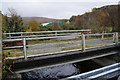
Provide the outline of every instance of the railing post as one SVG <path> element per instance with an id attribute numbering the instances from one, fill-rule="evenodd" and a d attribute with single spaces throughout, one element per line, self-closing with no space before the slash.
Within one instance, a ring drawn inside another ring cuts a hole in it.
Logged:
<path id="1" fill-rule="evenodd" d="M 57 36 L 57 30 L 55 33 L 55 36 Z"/>
<path id="2" fill-rule="evenodd" d="M 82 50 L 84 53 L 85 49 L 85 36 L 86 35 L 82 34 Z"/>
<path id="3" fill-rule="evenodd" d="M 9 38 L 11 39 L 11 34 L 9 34 Z"/>
<path id="4" fill-rule="evenodd" d="M 21 32 L 21 39 L 23 35 L 22 34 Z"/>
<path id="5" fill-rule="evenodd" d="M 102 33 L 102 39 L 104 39 L 104 33 Z"/>
<path id="6" fill-rule="evenodd" d="M 26 38 L 23 38 L 23 45 L 24 55 L 25 61 L 27 59 L 27 55 L 26 44 Z"/>
<path id="7" fill-rule="evenodd" d="M 115 32 L 113 35 L 113 42 L 115 42 Z"/>
<path id="8" fill-rule="evenodd" d="M 120 45 L 118 43 L 118 33 L 116 32 L 115 38 L 115 42 L 116 46 Z"/>

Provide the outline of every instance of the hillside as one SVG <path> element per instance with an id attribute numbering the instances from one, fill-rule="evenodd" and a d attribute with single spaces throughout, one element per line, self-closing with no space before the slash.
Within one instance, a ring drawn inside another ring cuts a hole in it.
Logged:
<path id="1" fill-rule="evenodd" d="M 59 21 L 61 19 L 55 19 L 43 17 L 22 17 L 23 21 L 26 23 L 33 19 L 41 23 L 53 22 L 54 21 Z"/>
<path id="2" fill-rule="evenodd" d="M 98 8 L 96 8 L 92 9 L 92 12 L 88 12 L 82 15 L 74 16 L 71 17 L 69 21 L 70 23 L 70 25 L 72 25 L 78 29 L 84 29 L 89 28 L 93 30 L 91 31 L 97 32 L 101 32 L 105 31 L 109 32 L 120 31 L 120 22 L 119 24 L 120 20 L 120 5 L 107 5 L 109 6 L 105 6 Z"/>

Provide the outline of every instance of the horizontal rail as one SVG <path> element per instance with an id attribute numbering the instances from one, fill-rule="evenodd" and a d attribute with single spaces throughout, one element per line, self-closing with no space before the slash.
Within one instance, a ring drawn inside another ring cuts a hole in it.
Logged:
<path id="1" fill-rule="evenodd" d="M 1 41 L 5 42 L 14 41 L 22 41 L 22 39 L 5 39 Z"/>
<path id="2" fill-rule="evenodd" d="M 107 35 L 112 35 L 116 33 L 103 33 L 101 34 L 84 34 L 87 36 L 96 36 Z"/>
<path id="3" fill-rule="evenodd" d="M 45 36 L 43 37 L 47 36 L 45 37 L 50 36 L 59 36 L 72 35 L 80 35 L 82 33 L 68 33 L 64 34 L 52 34 L 40 35 L 35 35 L 23 36 L 19 36 L 7 37 L 8 38 L 21 38 L 34 37 L 41 37 Z"/>
<path id="4" fill-rule="evenodd" d="M 44 37 L 32 38 L 26 38 L 26 40 L 30 40 L 43 39 L 51 39 L 58 38 L 71 37 L 77 37 L 78 36 L 78 37 L 82 35 L 69 35 L 71 36 L 60 36 L 48 37 Z M 14 41 L 21 41 L 23 39 L 4 39 L 3 42 Z"/>
<path id="5" fill-rule="evenodd" d="M 5 34 L 23 34 L 36 33 L 45 33 L 58 32 L 73 32 L 86 31 L 91 31 L 91 29 L 87 29 L 85 30 L 67 30 L 55 31 L 45 31 L 33 32 L 21 32 L 9 33 L 2 33 Z"/>
<path id="6" fill-rule="evenodd" d="M 49 37 L 45 37 L 33 38 L 26 38 L 26 40 L 30 40 L 41 39 L 49 39 L 53 38 L 66 37 L 79 36 L 83 36 L 81 35 L 70 35 L 68 36 L 59 36 Z M 10 41 L 19 41 L 23 39 L 4 39 L 3 42 Z M 103 34 L 85 34 L 85 36 L 98 36 Z M 114 33 L 104 33 L 103 35 L 116 34 Z"/>
<path id="7" fill-rule="evenodd" d="M 23 48 L 23 46 L 14 46 L 10 47 L 3 47 L 3 50 L 8 49 L 12 49 L 19 48 Z"/>

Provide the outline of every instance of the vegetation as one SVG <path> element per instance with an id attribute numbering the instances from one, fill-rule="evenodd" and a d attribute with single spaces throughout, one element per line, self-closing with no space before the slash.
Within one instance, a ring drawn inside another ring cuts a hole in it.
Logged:
<path id="1" fill-rule="evenodd" d="M 120 32 L 120 26 L 119 22 L 120 20 L 119 15 L 120 17 L 120 12 L 119 8 L 120 6 L 116 5 L 112 5 L 110 6 L 106 6 L 99 8 L 95 8 L 91 11 L 93 12 L 88 12 L 82 15 L 74 16 L 73 16 L 69 19 L 69 23 L 67 19 L 62 20 L 60 21 L 66 25 L 64 27 L 61 23 L 59 24 L 63 26 L 58 26 L 57 22 L 56 22 L 51 26 L 40 26 L 41 23 L 36 20 L 33 19 L 26 23 L 25 24 L 22 18 L 16 11 L 17 10 L 12 9 L 8 9 L 9 13 L 5 15 L 2 15 L 2 31 L 7 33 L 10 32 L 26 32 L 39 31 L 56 30 L 68 29 L 69 30 L 86 29 L 92 29 L 92 32 L 104 32 L 102 31 L 111 32 Z M 10 50 L 4 50 L 4 53 L 8 53 L 0 55 L 3 56 L 3 60 L 6 57 L 12 57 L 21 56 L 25 55 L 23 53 L 19 54 L 10 54 L 10 52 L 16 52 L 21 50 L 19 49 L 14 49 Z M 29 44 L 34 44 L 53 43 L 58 42 L 71 41 L 82 40 L 80 39 L 71 39 L 71 40 L 51 41 L 42 42 L 38 41 L 39 42 L 33 42 Z M 94 46 L 90 46 L 86 45 L 86 48 L 94 47 L 98 47 L 105 46 L 105 45 Z M 3 62 L 2 66 L 3 66 L 3 73 L 6 73 L 5 67 L 4 64 L 7 62 Z M 63 52 L 65 50 L 71 50 L 71 48 L 68 49 L 67 48 L 63 48 Z M 13 61 L 9 62 L 8 60 L 8 63 L 11 64 L 15 61 Z M 82 47 L 78 47 L 74 49 L 80 49 Z M 94 39 L 89 37 L 86 39 Z M 11 65 L 9 67 L 10 69 L 11 67 Z M 96 37 L 93 38 L 96 39 Z M 0 14 L 1 16 L 1 11 Z M 0 75 L 1 77 L 1 72 Z M 29 54 L 28 52 L 27 54 Z M 75 48 L 72 48 L 73 49 Z"/>
<path id="2" fill-rule="evenodd" d="M 119 19 L 120 13 L 120 5 L 111 5 L 107 6 L 104 6 L 100 8 L 96 8 L 92 9 L 92 12 L 88 12 L 82 15 L 74 16 L 72 16 L 69 20 L 65 19 L 64 19 L 60 21 L 60 25 L 61 25 L 62 22 L 64 25 L 65 26 L 58 26 L 58 23 L 56 22 L 51 26 L 44 26 L 40 25 L 41 23 L 34 19 L 29 20 L 27 23 L 24 23 L 23 19 L 22 18 L 16 11 L 17 10 L 12 9 L 8 9 L 8 11 L 9 13 L 5 15 L 2 15 L 2 21 L 3 27 L 2 25 L 3 31 L 4 32 L 25 32 L 40 31 L 57 30 L 71 30 L 88 29 L 92 29 L 92 32 L 120 32 L 120 23 L 119 25 L 120 17 Z"/>
<path id="3" fill-rule="evenodd" d="M 111 5 L 107 6 L 104 6 L 100 8 L 96 8 L 92 9 L 92 12 L 88 12 L 82 15 L 74 16 L 71 17 L 69 21 L 70 21 L 70 25 L 74 25 L 73 26 L 72 28 L 79 29 L 92 29 L 92 32 L 104 32 L 102 31 L 111 32 L 120 32 L 120 26 L 119 22 L 120 20 L 119 15 L 120 17 L 120 12 L 119 8 L 120 10 L 120 5 Z"/>
<path id="4" fill-rule="evenodd" d="M 28 27 L 23 21 L 20 15 L 17 14 L 16 10 L 15 10 L 11 8 L 8 9 L 9 13 L 7 14 L 2 16 L 2 28 L 3 32 L 18 32 L 25 31 L 29 28 Z M 9 16 L 11 17 L 8 17 Z"/>
<path id="5" fill-rule="evenodd" d="M 40 31 L 39 23 L 35 20 L 33 19 L 29 21 L 28 24 L 30 26 L 30 30 L 33 31 Z"/>

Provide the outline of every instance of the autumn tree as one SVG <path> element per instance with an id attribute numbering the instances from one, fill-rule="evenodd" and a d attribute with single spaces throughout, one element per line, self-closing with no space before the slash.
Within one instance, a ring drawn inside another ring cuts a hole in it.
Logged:
<path id="1" fill-rule="evenodd" d="M 21 32 L 26 31 L 25 28 L 24 24 L 25 24 L 23 21 L 21 16 L 19 15 L 18 14 L 16 10 L 12 8 L 8 8 L 8 14 L 4 15 L 2 15 L 2 24 L 3 32 Z M 8 16 L 9 16 L 9 17 L 8 18 Z"/>
<path id="2" fill-rule="evenodd" d="M 73 25 L 74 25 L 75 29 L 88 29 L 88 28 L 95 32 L 101 32 L 105 31 L 110 32 L 119 32 L 120 30 L 120 26 L 119 21 L 120 23 L 120 17 L 119 19 L 120 15 L 120 5 L 107 5 L 109 6 L 104 6 L 100 8 L 95 8 L 91 11 L 93 12 L 88 12 L 84 14 L 79 16 L 80 15 L 76 16 L 72 16 L 69 21 L 70 21 L 70 24 Z"/>
<path id="3" fill-rule="evenodd" d="M 40 26 L 38 21 L 37 23 L 37 21 L 33 19 L 29 21 L 28 24 L 30 27 L 32 31 L 39 31 L 40 29 L 39 25 Z"/>
<path id="4" fill-rule="evenodd" d="M 9 13 L 8 11 L 8 16 L 10 16 L 8 19 L 6 16 L 6 21 L 7 25 L 6 23 L 7 28 L 7 32 L 18 32 L 25 31 L 23 24 L 24 26 L 24 23 L 21 16 L 19 15 L 18 14 L 16 10 L 12 8 L 8 8 Z"/>

